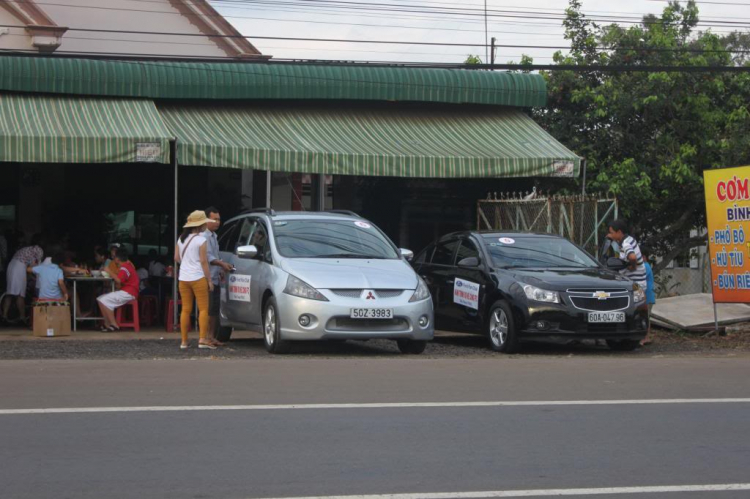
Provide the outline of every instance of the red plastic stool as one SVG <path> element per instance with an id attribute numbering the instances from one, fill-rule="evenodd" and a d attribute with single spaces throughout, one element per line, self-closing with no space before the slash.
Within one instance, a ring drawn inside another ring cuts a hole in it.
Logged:
<path id="1" fill-rule="evenodd" d="M 116 310 L 116 320 L 120 328 L 128 327 L 132 327 L 136 333 L 140 331 L 139 313 L 138 300 L 135 298 Z M 127 306 L 129 310 L 129 314 L 125 318 L 124 310 Z"/>
<path id="2" fill-rule="evenodd" d="M 158 321 L 158 299 L 156 296 L 148 295 L 138 297 L 140 312 L 140 321 L 147 327 L 151 326 Z"/>
<path id="3" fill-rule="evenodd" d="M 165 318 L 166 332 L 180 332 L 179 313 L 179 308 L 182 304 L 182 301 L 180 300 L 169 299 L 166 307 Z M 173 321 L 175 302 L 178 308 L 178 322 L 175 324 Z M 188 327 L 188 331 L 192 331 L 192 325 Z"/>

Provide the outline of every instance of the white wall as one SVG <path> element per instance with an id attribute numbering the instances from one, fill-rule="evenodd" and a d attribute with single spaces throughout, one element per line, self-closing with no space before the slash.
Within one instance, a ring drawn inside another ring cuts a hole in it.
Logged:
<path id="1" fill-rule="evenodd" d="M 31 43 L 31 37 L 29 37 L 24 28 L 0 28 L 0 49 L 23 50 L 27 50 L 34 49 Z M 21 25 L 22 23 L 14 16 L 4 9 L 0 8 L 0 25 Z"/>
<path id="2" fill-rule="evenodd" d="M 57 2 L 41 2 L 37 5 L 46 12 L 57 25 L 72 28 L 80 28 L 127 31 L 144 31 L 201 34 L 200 30 L 181 14 L 166 0 L 154 0 L 147 2 L 136 2 L 128 0 L 67 0 L 59 5 L 53 5 Z M 226 57 L 226 53 L 206 36 L 171 36 L 118 33 L 103 33 L 85 32 L 69 30 L 63 37 L 59 52 L 94 52 L 156 56 Z M 1 24 L 19 24 L 18 20 L 5 11 L 0 10 L 0 15 L 10 17 L 10 21 Z M 0 48 L 10 48 L 5 46 L 5 37 L 0 37 Z M 30 37 L 23 48 L 31 48 Z"/>

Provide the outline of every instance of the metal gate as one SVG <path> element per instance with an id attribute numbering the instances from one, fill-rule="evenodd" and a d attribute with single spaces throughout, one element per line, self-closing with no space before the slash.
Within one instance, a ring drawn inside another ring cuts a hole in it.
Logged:
<path id="1" fill-rule="evenodd" d="M 557 196 L 544 197 L 534 192 L 525 194 L 521 193 L 501 194 L 499 200 L 495 194 L 492 199 L 479 200 L 477 204 L 477 230 L 515 231 L 557 234 L 574 242 L 594 255 L 598 255 L 600 243 L 606 231 L 608 222 L 618 217 L 618 203 L 616 198 L 599 199 L 594 197 L 582 196 L 561 197 Z"/>

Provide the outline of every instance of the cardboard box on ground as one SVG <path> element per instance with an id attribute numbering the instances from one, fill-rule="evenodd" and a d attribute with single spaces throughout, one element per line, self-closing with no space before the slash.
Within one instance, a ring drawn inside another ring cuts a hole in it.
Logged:
<path id="1" fill-rule="evenodd" d="M 33 314 L 33 335 L 39 337 L 50 337 L 69 336 L 71 333 L 71 315 L 70 306 L 66 304 L 64 305 L 38 305 L 34 307 Z"/>

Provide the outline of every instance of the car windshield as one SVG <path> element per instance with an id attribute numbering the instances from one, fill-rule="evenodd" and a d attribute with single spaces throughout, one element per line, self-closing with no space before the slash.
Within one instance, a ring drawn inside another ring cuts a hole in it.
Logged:
<path id="1" fill-rule="evenodd" d="M 274 236 L 277 249 L 282 256 L 290 258 L 356 258 L 379 259 L 398 259 L 399 256 L 392 244 L 375 226 L 367 222 L 359 220 L 283 220 L 273 222 Z"/>
<path id="2" fill-rule="evenodd" d="M 593 258 L 570 242 L 562 238 L 548 237 L 510 236 L 506 237 L 492 236 L 484 236 L 483 238 L 488 251 L 495 265 L 504 268 L 595 268 L 599 265 Z"/>

